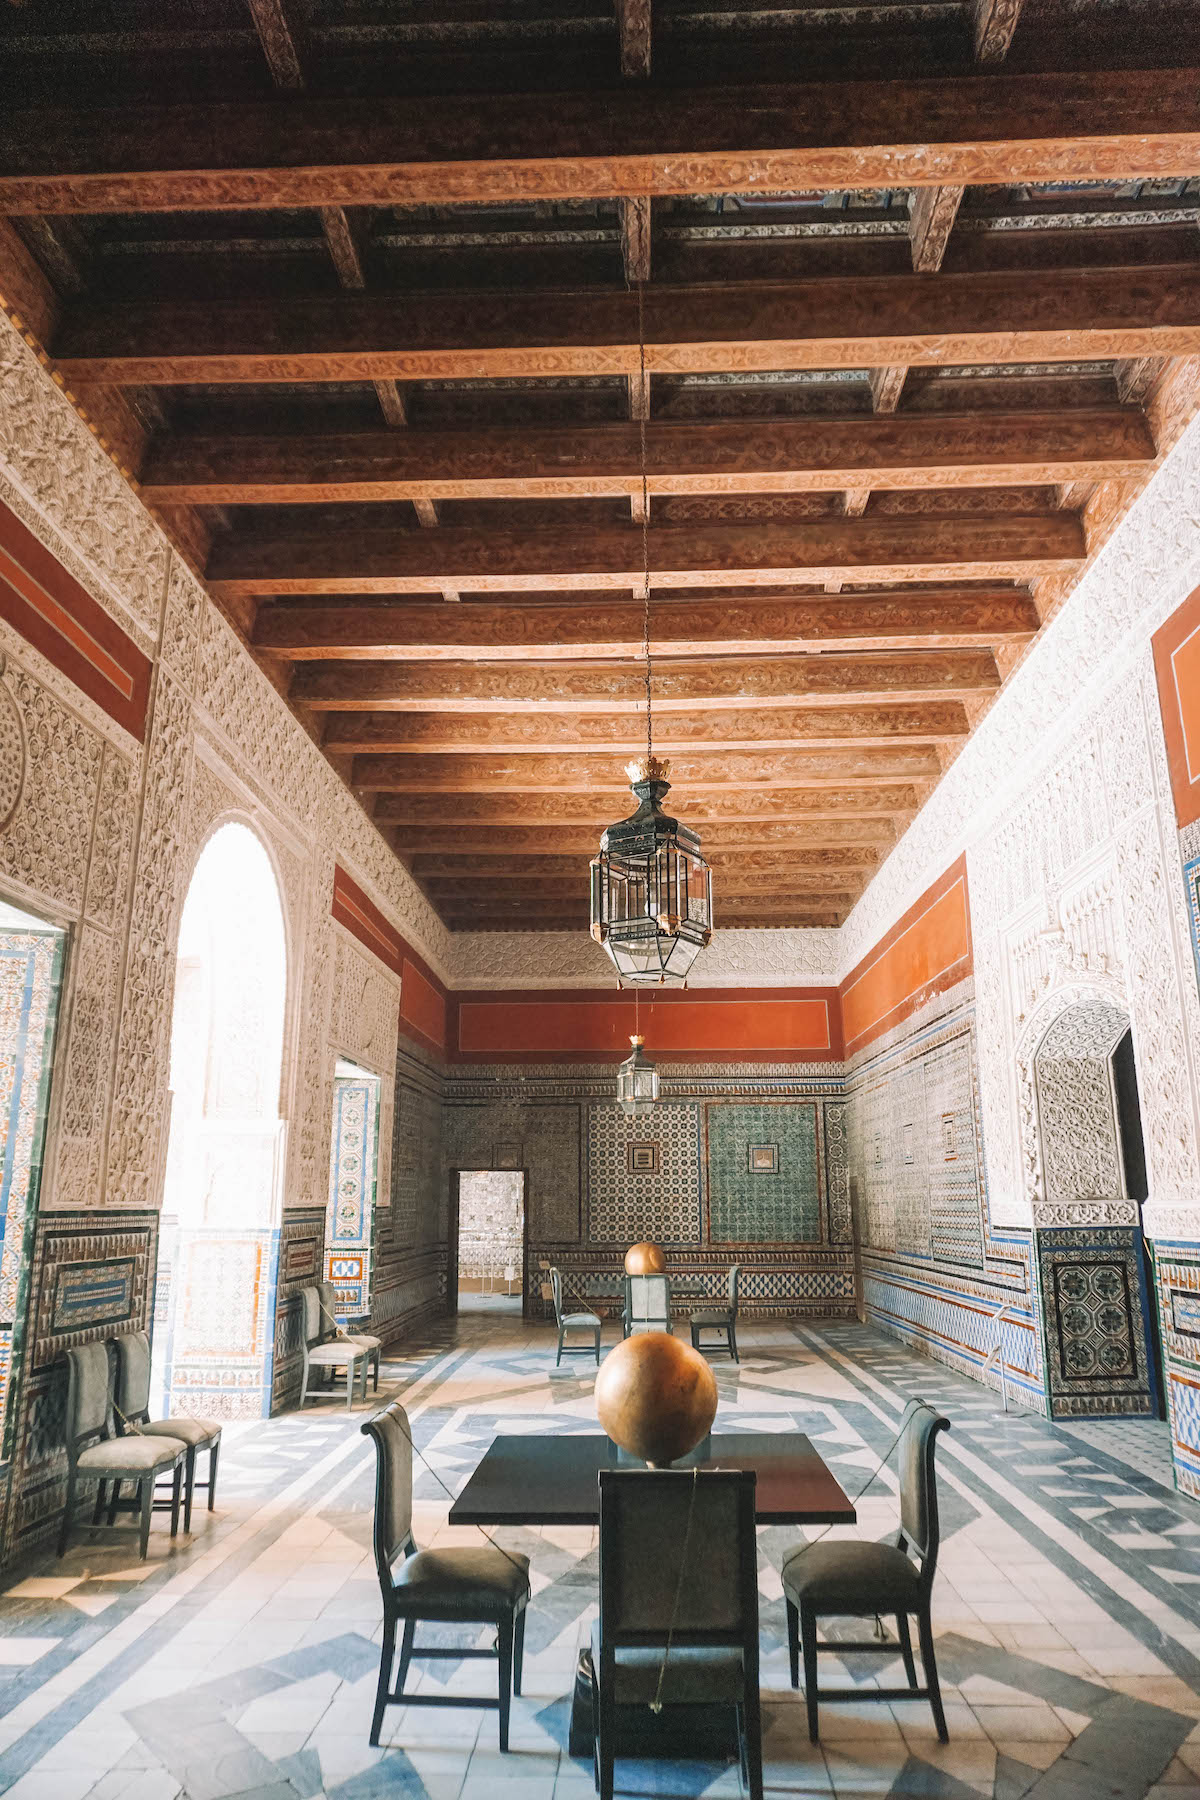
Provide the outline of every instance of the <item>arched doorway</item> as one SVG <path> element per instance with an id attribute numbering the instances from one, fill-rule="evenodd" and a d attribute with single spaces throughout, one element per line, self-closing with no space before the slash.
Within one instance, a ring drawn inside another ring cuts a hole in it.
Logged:
<path id="1" fill-rule="evenodd" d="M 1085 1418 L 1159 1413 L 1163 1392 L 1150 1267 L 1141 1228 L 1141 1204 L 1147 1193 L 1130 1016 L 1118 991 L 1081 987 L 1051 1004 L 1039 1021 L 1026 1071 L 1027 1162 L 1033 1177 L 1035 1241 L 1051 1415 Z"/>
<path id="2" fill-rule="evenodd" d="M 276 875 L 262 842 L 246 825 L 230 822 L 216 830 L 199 857 L 185 901 L 179 933 L 171 1049 L 172 1112 L 162 1219 L 155 1339 L 155 1394 L 167 1409 L 223 1417 L 259 1416 L 269 1411 L 274 1328 L 275 1256 L 283 1158 L 280 1095 L 287 973 L 285 930 Z"/>

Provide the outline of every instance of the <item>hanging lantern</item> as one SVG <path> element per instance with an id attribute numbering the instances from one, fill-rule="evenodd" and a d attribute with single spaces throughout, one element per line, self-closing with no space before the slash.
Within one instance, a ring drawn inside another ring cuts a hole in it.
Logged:
<path id="1" fill-rule="evenodd" d="M 639 806 L 634 814 L 604 831 L 599 853 L 591 865 L 591 934 L 609 955 L 622 981 L 634 985 L 660 985 L 685 981 L 698 954 L 709 942 L 712 930 L 711 873 L 700 852 L 699 838 L 660 808 L 668 789 L 667 764 L 650 755 L 627 768 Z"/>
<path id="2" fill-rule="evenodd" d="M 656 1066 L 643 1055 L 643 1038 L 639 1035 L 631 1035 L 632 1054 L 619 1066 L 616 1096 L 622 1112 L 627 1117 L 641 1117 L 652 1111 L 659 1097 L 659 1078 Z"/>

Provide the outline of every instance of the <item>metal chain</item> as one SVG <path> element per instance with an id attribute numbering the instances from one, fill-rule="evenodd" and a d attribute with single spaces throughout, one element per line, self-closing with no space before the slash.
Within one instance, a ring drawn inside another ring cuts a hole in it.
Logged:
<path id="1" fill-rule="evenodd" d="M 647 761 L 652 757 L 652 666 L 650 632 L 651 579 L 650 574 L 647 428 L 648 396 L 646 365 L 644 311 L 644 283 L 640 279 L 637 284 L 640 385 L 638 399 L 641 490 L 641 525 L 644 611 L 643 650 L 645 670 Z"/>

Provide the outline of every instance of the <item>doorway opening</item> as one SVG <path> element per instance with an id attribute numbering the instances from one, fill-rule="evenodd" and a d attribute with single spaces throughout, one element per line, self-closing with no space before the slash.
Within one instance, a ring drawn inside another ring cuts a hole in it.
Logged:
<path id="1" fill-rule="evenodd" d="M 524 1304 L 525 1220 L 525 1175 L 523 1171 L 476 1170 L 458 1172 L 457 1293 L 459 1311 L 521 1316 Z"/>
<path id="2" fill-rule="evenodd" d="M 51 923 L 0 900 L 0 1414 L 3 1457 L 11 1455 L 13 1427 L 7 1408 L 12 1376 L 21 1361 L 26 1327 L 30 1252 L 44 1158 L 53 1051 L 61 996 L 67 932 Z"/>
<path id="3" fill-rule="evenodd" d="M 198 859 L 185 901 L 179 933 L 171 1045 L 171 1116 L 156 1295 L 152 1397 L 161 1410 L 227 1418 L 265 1416 L 270 1410 L 275 1319 L 275 1276 L 283 1154 L 280 1100 L 287 974 L 284 920 L 274 868 L 260 839 L 245 825 L 230 822 L 213 833 Z"/>
<path id="4" fill-rule="evenodd" d="M 340 1321 L 357 1321 L 370 1318 L 372 1261 L 377 1186 L 380 1077 L 346 1060 L 338 1059 L 335 1074 L 326 1234 L 326 1279 L 334 1285 L 334 1316 Z"/>

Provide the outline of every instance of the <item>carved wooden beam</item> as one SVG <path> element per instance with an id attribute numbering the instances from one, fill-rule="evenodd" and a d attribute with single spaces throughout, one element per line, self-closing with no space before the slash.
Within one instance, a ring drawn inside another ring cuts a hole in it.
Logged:
<path id="1" fill-rule="evenodd" d="M 726 879 L 739 871 L 757 875 L 797 875 L 807 881 L 846 877 L 857 879 L 878 866 L 879 852 L 874 848 L 799 848 L 780 850 L 747 847 L 716 849 L 705 839 L 705 855 L 712 868 Z M 420 854 L 407 859 L 412 874 L 420 880 L 445 879 L 510 880 L 527 883 L 560 878 L 577 878 L 595 850 L 594 843 L 585 853 L 545 855 L 536 859 L 536 866 L 509 846 L 499 847 L 489 856 Z"/>
<path id="2" fill-rule="evenodd" d="M 248 7 L 275 85 L 279 90 L 296 92 L 304 88 L 305 81 L 302 63 L 297 43 L 283 0 L 247 0 Z"/>
<path id="3" fill-rule="evenodd" d="M 545 665 L 470 663 L 383 663 L 361 666 L 346 662 L 296 667 L 290 697 L 311 710 L 343 712 L 398 711 L 467 713 L 610 713 L 615 709 L 636 707 L 642 696 L 643 672 L 634 664 L 582 668 L 561 662 Z M 798 655 L 771 660 L 658 662 L 653 673 L 654 714 L 740 707 L 748 704 L 841 705 L 846 701 L 883 702 L 904 697 L 962 699 L 998 691 L 999 678 L 992 652 L 972 650 L 913 654 Z"/>
<path id="4" fill-rule="evenodd" d="M 582 754 L 466 755 L 383 754 L 355 756 L 351 785 L 360 789 L 414 794 L 528 791 L 547 788 L 562 792 L 628 792 L 624 755 Z M 935 748 L 923 745 L 888 745 L 873 748 L 725 753 L 719 756 L 673 755 L 671 775 L 680 797 L 707 790 L 754 785 L 762 792 L 770 788 L 877 786 L 891 782 L 907 787 L 914 781 L 936 781 L 942 770 Z"/>
<path id="5" fill-rule="evenodd" d="M 435 825 L 387 825 L 383 820 L 384 805 L 404 805 L 404 797 L 378 796 L 376 818 L 394 846 L 411 864 L 419 855 L 452 863 L 462 861 L 486 866 L 493 858 L 509 856 L 542 863 L 567 856 L 593 857 L 597 852 L 601 831 L 614 820 L 598 816 L 591 826 L 502 824 L 485 828 L 482 822 Z M 773 849 L 805 867 L 812 857 L 832 852 L 840 865 L 874 867 L 895 843 L 895 824 L 891 818 L 870 817 L 790 822 L 775 820 L 704 824 L 702 845 L 705 857 L 720 850 L 739 858 L 755 848 Z M 852 856 L 864 859 L 860 865 L 849 861 Z M 694 813 L 689 809 L 689 823 L 696 825 Z"/>
<path id="6" fill-rule="evenodd" d="M 1085 556 L 1083 534 L 1076 518 L 1060 513 L 976 517 L 960 515 L 883 516 L 762 525 L 673 525 L 649 527 L 650 566 L 656 586 L 683 588 L 765 586 L 803 579 L 815 584 L 838 577 L 848 581 L 901 582 L 1015 579 L 1072 570 Z M 630 590 L 642 576 L 642 535 L 633 526 L 603 530 L 493 530 L 465 528 L 404 532 L 377 527 L 334 533 L 228 533 L 215 544 L 205 577 L 229 599 L 257 595 L 422 594 L 447 586 L 476 593 Z"/>
<path id="7" fill-rule="evenodd" d="M 119 212 L 415 204 L 443 205 L 667 195 L 786 192 L 807 189 L 1190 176 L 1200 164 L 1200 101 L 1196 69 L 1074 70 L 1070 76 L 997 72 L 983 81 L 959 77 L 780 84 L 747 89 L 668 89 L 641 85 L 538 97 L 477 94 L 465 106 L 447 106 L 444 95 L 334 99 L 303 97 L 180 105 L 128 104 L 91 111 L 9 108 L 0 123 L 0 213 Z"/>
<path id="8" fill-rule="evenodd" d="M 960 184 L 950 186 L 917 188 L 913 190 L 910 206 L 910 238 L 912 265 L 916 272 L 935 272 L 940 268 L 965 190 Z"/>
<path id="9" fill-rule="evenodd" d="M 870 369 L 869 376 L 873 407 L 878 414 L 894 413 L 897 409 L 908 371 L 908 364 L 902 363 Z"/>
<path id="10" fill-rule="evenodd" d="M 486 910 L 497 898 L 507 902 L 565 900 L 587 903 L 589 883 L 587 860 L 580 858 L 571 875 L 547 876 L 540 869 L 520 875 L 500 876 L 420 877 L 420 885 L 437 907 L 445 901 L 465 901 Z M 860 895 L 863 885 L 861 879 L 832 871 L 784 874 L 756 874 L 734 867 L 722 873 L 719 880 L 714 870 L 714 891 L 722 901 L 734 896 L 750 898 L 760 894 L 765 898 L 793 896 L 812 904 L 843 903 Z"/>
<path id="11" fill-rule="evenodd" d="M 726 284 L 695 288 L 652 287 L 645 293 L 646 367 L 650 374 L 1024 362 L 1200 352 L 1200 266 L 1193 262 L 1132 268 L 1008 270 L 958 274 L 814 278 L 804 283 L 804 306 L 797 306 L 795 284 Z M 80 302 L 67 311 L 50 347 L 64 379 L 128 384 L 239 383 L 632 375 L 639 370 L 637 294 L 621 290 L 560 293 L 407 296 L 399 312 L 395 295 L 351 293 L 320 297 L 205 301 Z"/>
<path id="12" fill-rule="evenodd" d="M 972 0 L 973 25 L 976 57 L 980 63 L 993 64 L 1002 62 L 1010 46 L 1022 10 L 1023 0 Z"/>
<path id="13" fill-rule="evenodd" d="M 645 713 L 595 714 L 530 713 L 358 713 L 329 715 L 322 747 L 340 754 L 384 752 L 433 754 L 494 752 L 509 755 L 547 751 L 611 750 L 632 757 L 645 745 Z M 859 747 L 885 742 L 963 740 L 970 727 L 961 702 L 941 700 L 890 705 L 777 709 L 758 706 L 740 711 L 703 711 L 696 714 L 667 713 L 659 719 L 654 741 L 665 755 L 697 746 L 716 752 L 751 746 L 779 751 L 798 746 Z"/>
<path id="14" fill-rule="evenodd" d="M 556 606 L 535 595 L 530 605 L 465 603 L 455 608 L 418 604 L 309 606 L 284 602 L 259 607 L 254 631 L 256 646 L 295 660 L 509 661 L 636 658 L 642 655 L 643 607 L 601 595 Z M 657 657 L 691 654 L 758 656 L 813 647 L 823 650 L 965 648 L 992 646 L 1009 639 L 1029 640 L 1039 628 L 1038 612 L 1027 592 L 1003 587 L 964 587 L 957 590 L 899 590 L 871 594 L 804 597 L 776 594 L 749 601 L 699 595 L 686 601 L 655 599 L 652 609 L 652 653 Z"/>
<path id="15" fill-rule="evenodd" d="M 1123 408 L 1032 413 L 917 414 L 835 419 L 809 418 L 651 424 L 646 431 L 648 487 L 652 495 L 839 491 L 866 483 L 875 489 L 1039 485 L 1141 474 L 1155 459 L 1155 446 L 1144 416 Z M 370 432 L 286 437 L 234 436 L 159 437 L 152 443 L 139 485 L 147 501 L 217 504 L 272 504 L 494 498 L 640 497 L 639 432 L 631 425 L 519 430 Z"/>
<path id="16" fill-rule="evenodd" d="M 619 40 L 621 74 L 628 79 L 646 79 L 650 76 L 652 49 L 652 0 L 615 0 Z"/>
<path id="17" fill-rule="evenodd" d="M 698 792 L 687 796 L 688 821 L 703 832 L 706 845 L 726 833 L 726 842 L 792 843 L 789 831 L 839 828 L 891 832 L 897 819 L 915 810 L 920 800 L 915 785 L 891 784 L 884 786 L 773 789 L 769 794 L 754 788 Z M 620 815 L 623 802 L 631 811 L 634 803 L 627 787 L 615 803 L 606 794 L 601 800 L 584 792 L 543 790 L 509 791 L 484 795 L 458 793 L 448 800 L 444 793 L 378 794 L 374 817 L 401 830 L 443 829 L 452 823 L 462 830 L 487 829 L 494 844 L 501 833 L 568 826 L 597 834 Z"/>
<path id="18" fill-rule="evenodd" d="M 648 282 L 651 277 L 651 245 L 652 222 L 650 197 L 642 195 L 619 201 L 620 213 L 622 255 L 625 277 L 628 283 Z"/>

